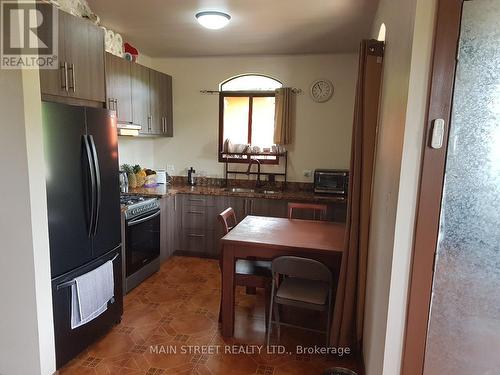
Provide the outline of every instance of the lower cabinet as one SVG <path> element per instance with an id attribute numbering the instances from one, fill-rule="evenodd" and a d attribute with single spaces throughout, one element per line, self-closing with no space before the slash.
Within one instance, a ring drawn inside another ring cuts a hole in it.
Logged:
<path id="1" fill-rule="evenodd" d="M 161 198 L 160 205 L 161 210 L 160 219 L 161 230 L 160 235 L 160 261 L 162 262 L 169 258 L 175 252 L 175 245 L 177 225 L 176 214 L 176 196 L 169 196 Z"/>
<path id="2" fill-rule="evenodd" d="M 248 215 L 278 217 L 284 218 L 288 215 L 287 211 L 288 201 L 276 199 L 254 198 L 185 194 L 179 194 L 174 196 L 162 198 L 162 246 L 161 257 L 162 261 L 171 256 L 174 252 L 180 255 L 188 255 L 215 258 L 219 258 L 220 250 L 220 240 L 223 236 L 223 230 L 217 218 L 218 214 L 229 207 L 233 207 L 238 223 Z M 345 221 L 346 203 L 328 203 L 328 208 L 326 220 L 340 222 Z M 314 219 L 306 214 L 299 213 L 298 218 L 305 219 Z"/>

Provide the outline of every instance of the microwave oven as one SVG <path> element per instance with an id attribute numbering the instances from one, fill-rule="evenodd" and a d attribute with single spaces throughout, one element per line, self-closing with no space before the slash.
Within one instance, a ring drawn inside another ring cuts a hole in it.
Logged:
<path id="1" fill-rule="evenodd" d="M 348 190 L 349 170 L 323 169 L 318 169 L 314 171 L 314 192 L 320 194 L 333 194 L 341 196 L 347 196 Z"/>

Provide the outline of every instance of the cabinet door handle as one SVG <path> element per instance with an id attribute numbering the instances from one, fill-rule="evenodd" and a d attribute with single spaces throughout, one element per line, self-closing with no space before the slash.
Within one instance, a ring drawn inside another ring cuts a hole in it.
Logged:
<path id="1" fill-rule="evenodd" d="M 205 214 L 205 212 L 197 211 L 189 211 L 186 213 L 193 214 L 197 214 L 201 215 Z"/>
<path id="2" fill-rule="evenodd" d="M 195 234 L 189 233 L 191 234 L 187 234 L 188 237 L 201 238 L 205 237 L 205 235 L 199 234 Z"/>
<path id="3" fill-rule="evenodd" d="M 197 202 L 203 202 L 204 200 L 205 199 L 197 198 L 190 198 L 187 200 Z"/>
<path id="4" fill-rule="evenodd" d="M 76 92 L 76 88 L 75 73 L 75 67 L 74 63 L 72 63 L 68 70 L 71 70 L 71 86 L 69 86 L 69 90 L 70 89 L 74 92 Z"/>
<path id="5" fill-rule="evenodd" d="M 65 62 L 60 65 L 60 68 L 62 72 L 62 77 L 61 82 L 62 80 L 62 84 L 61 88 L 68 92 L 68 83 L 67 62 Z"/>

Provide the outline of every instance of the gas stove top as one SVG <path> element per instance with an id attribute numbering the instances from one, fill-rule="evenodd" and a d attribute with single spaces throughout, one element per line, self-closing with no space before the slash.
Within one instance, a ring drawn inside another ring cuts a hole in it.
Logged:
<path id="1" fill-rule="evenodd" d="M 146 197 L 136 195 L 122 194 L 120 197 L 120 204 L 122 205 L 129 206 L 142 202 L 150 200 L 154 200 L 156 198 Z"/>
<path id="2" fill-rule="evenodd" d="M 157 198 L 140 196 L 138 195 L 122 194 L 120 197 L 120 201 L 121 205 L 126 207 L 125 216 L 127 220 L 132 218 L 146 214 L 150 212 L 158 211 L 161 207 Z"/>

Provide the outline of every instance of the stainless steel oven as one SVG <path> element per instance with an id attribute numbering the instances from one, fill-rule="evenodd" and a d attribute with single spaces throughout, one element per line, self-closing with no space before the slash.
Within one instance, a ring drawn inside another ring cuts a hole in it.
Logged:
<path id="1" fill-rule="evenodd" d="M 317 169 L 314 173 L 314 192 L 321 194 L 334 194 L 342 196 L 346 196 L 348 192 L 348 188 L 349 172 L 346 170 L 322 169 Z"/>
<path id="2" fill-rule="evenodd" d="M 160 244 L 160 209 L 158 199 L 145 198 L 137 196 L 126 196 L 125 227 L 125 261 L 126 291 L 128 292 L 153 273 L 159 270 Z"/>

